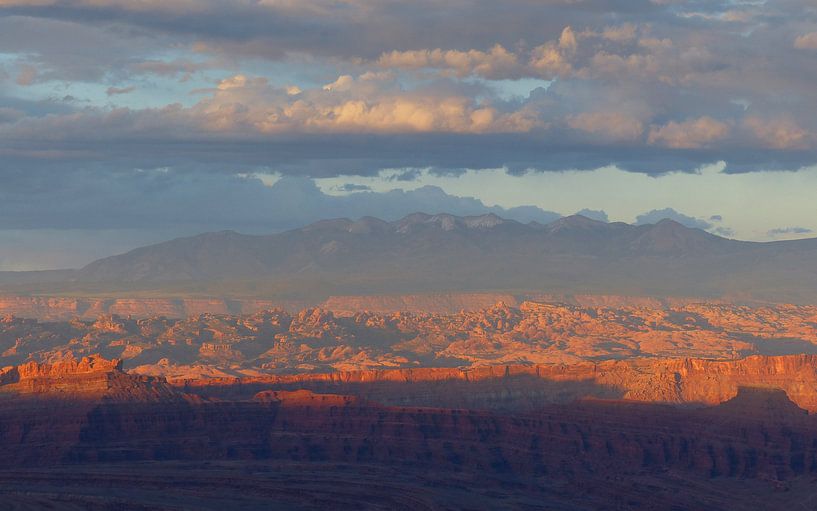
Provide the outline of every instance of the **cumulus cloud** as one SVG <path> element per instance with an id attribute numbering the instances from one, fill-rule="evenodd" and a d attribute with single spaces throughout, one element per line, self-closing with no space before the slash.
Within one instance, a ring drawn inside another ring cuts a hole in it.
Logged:
<path id="1" fill-rule="evenodd" d="M 487 51 L 472 49 L 467 51 L 435 49 L 429 50 L 391 51 L 380 56 L 377 63 L 386 68 L 414 69 L 433 68 L 441 68 L 450 70 L 459 76 L 477 75 L 487 78 L 509 78 L 521 73 L 517 56 L 498 44 Z"/>
<path id="2" fill-rule="evenodd" d="M 655 144 L 677 149 L 693 149 L 707 146 L 727 136 L 730 129 L 728 124 L 716 120 L 710 117 L 705 116 L 700 118 L 679 122 L 672 121 L 662 126 L 652 126 L 648 138 L 649 144 Z"/>
<path id="3" fill-rule="evenodd" d="M 603 140 L 607 139 L 615 141 L 634 141 L 638 139 L 642 136 L 644 129 L 642 122 L 625 113 L 617 112 L 586 112 L 568 117 L 567 122 L 571 128 L 595 135 Z"/>
<path id="4" fill-rule="evenodd" d="M 764 146 L 776 149 L 805 149 L 811 147 L 814 141 L 814 135 L 808 131 L 799 126 L 796 122 L 789 118 L 763 119 L 756 117 L 748 117 L 744 122 L 745 126 L 753 133 L 759 143 Z"/>
<path id="5" fill-rule="evenodd" d="M 429 169 L 427 175 L 460 175 L 467 169 L 504 169 L 511 173 L 594 169 L 609 166 L 662 176 L 679 170 L 694 173 L 704 165 L 723 161 L 727 173 L 808 167 L 817 163 L 817 132 L 814 53 L 814 16 L 806 0 L 775 2 L 689 2 L 638 0 L 549 1 L 507 0 L 500 10 L 492 0 L 385 2 L 377 0 L 144 0 L 0 0 L 0 44 L 4 54 L 0 105 L 0 165 L 5 191 L 13 197 L 48 188 L 49 202 L 71 204 L 70 183 L 104 183 L 93 190 L 101 196 L 117 196 L 137 169 L 164 168 L 209 182 L 262 168 L 292 176 L 376 176 L 384 169 Z M 394 172 L 396 181 L 419 179 L 416 170 Z M 139 92 L 113 102 L 110 97 L 137 87 Z M 98 205 L 101 211 L 122 209 L 119 201 Z"/>
<path id="6" fill-rule="evenodd" d="M 415 132 L 482 133 L 530 131 L 538 121 L 523 110 L 504 112 L 485 102 L 480 103 L 468 96 L 452 93 L 442 93 L 430 90 L 419 90 L 409 93 L 396 86 L 393 76 L 387 73 L 366 72 L 358 76 L 344 75 L 318 89 L 305 90 L 293 95 L 291 91 L 271 86 L 266 78 L 237 75 L 219 81 L 213 96 L 202 101 L 185 113 L 203 129 L 210 131 L 240 131 L 246 129 L 259 133 L 271 134 L 299 132 L 409 133 Z"/>
<path id="7" fill-rule="evenodd" d="M 504 166 L 513 171 L 556 169 L 566 161 L 577 169 L 609 164 L 640 171 L 690 170 L 719 159 L 741 171 L 789 165 L 795 168 L 815 162 L 815 120 L 805 114 L 814 108 L 813 84 L 817 76 L 807 54 L 791 54 L 792 36 L 783 44 L 780 37 L 798 18 L 797 0 L 782 6 L 701 4 L 631 1 L 532 4 L 525 0 L 511 0 L 500 13 L 486 0 L 466 0 L 457 7 L 424 0 L 403 7 L 371 0 L 242 2 L 200 1 L 138 2 L 92 1 L 84 2 L 7 0 L 0 8 L 9 16 L 0 19 L 0 43 L 38 70 L 37 80 L 115 80 L 113 90 L 136 86 L 128 78 L 138 79 L 141 92 L 150 93 L 143 80 L 173 78 L 194 81 L 221 74 L 217 87 L 198 91 L 212 94 L 191 107 L 189 97 L 168 100 L 168 106 L 115 113 L 85 108 L 78 120 L 101 126 L 116 118 L 117 124 L 106 139 L 120 133 L 117 157 L 126 157 L 129 136 L 136 139 L 134 154 L 149 135 L 139 129 L 187 130 L 185 152 L 198 161 L 211 158 L 210 149 L 193 150 L 196 144 L 231 144 L 243 137 L 241 151 L 231 149 L 232 157 L 261 160 L 268 146 L 288 142 L 287 160 L 297 167 L 294 147 L 304 146 L 303 170 L 311 165 L 306 155 L 320 152 L 307 137 L 294 140 L 295 134 L 358 134 L 361 147 L 366 136 L 388 134 L 452 134 L 449 154 L 418 155 L 411 142 L 395 143 L 345 156 L 342 161 L 356 160 L 362 173 L 370 173 L 388 157 L 395 166 L 478 167 Z M 513 104 L 473 79 L 492 80 L 555 78 L 555 84 Z M 336 69 L 323 87 L 289 78 L 280 84 L 274 72 L 251 74 L 241 70 L 246 61 L 260 57 L 314 77 Z M 463 135 L 517 134 L 513 147 L 479 164 L 484 147 L 510 147 L 503 138 Z M 29 134 L 71 121 L 27 119 L 22 124 Z M 111 148 L 89 146 L 78 152 L 103 158 Z M 811 34 L 797 29 L 796 46 L 807 45 Z M 674 155 L 661 154 L 653 148 L 672 148 Z M 78 49 L 63 59 L 66 44 Z M 28 154 L 39 155 L 43 148 L 31 148 Z M 420 73 L 407 80 L 403 72 Z M 776 24 L 760 23 L 773 16 Z M 122 25 L 137 28 L 123 33 Z"/>

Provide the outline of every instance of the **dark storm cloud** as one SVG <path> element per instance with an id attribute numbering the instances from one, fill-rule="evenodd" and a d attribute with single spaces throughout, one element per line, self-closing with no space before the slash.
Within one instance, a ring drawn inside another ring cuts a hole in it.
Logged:
<path id="1" fill-rule="evenodd" d="M 426 186 L 410 191 L 396 190 L 381 192 L 362 191 L 359 186 L 347 186 L 348 195 L 334 196 L 323 193 L 310 178 L 284 177 L 270 187 L 255 178 L 212 174 L 152 170 L 137 172 L 124 172 L 102 179 L 94 171 L 55 178 L 57 182 L 46 184 L 30 182 L 25 194 L 0 189 L 0 230 L 53 229 L 156 229 L 184 233 L 229 229 L 257 232 L 270 232 L 297 227 L 325 218 L 374 216 L 391 221 L 417 211 L 474 215 L 492 212 L 501 216 L 527 222 L 533 220 L 545 223 L 557 219 L 560 215 L 534 207 L 511 208 L 489 207 L 477 199 L 451 195 L 434 186 Z"/>
<path id="2" fill-rule="evenodd" d="M 500 3 L 481 0 L 457 0 L 446 2 L 427 0 L 408 2 L 397 0 L 358 0 L 338 1 L 324 0 L 284 1 L 213 0 L 149 2 L 129 1 L 11 1 L 0 2 L 4 14 L 99 25 L 119 25 L 173 36 L 201 42 L 228 53 L 251 54 L 275 58 L 292 51 L 317 55 L 349 58 L 378 56 L 383 50 L 419 48 L 423 44 L 437 47 L 468 49 L 498 43 L 512 47 L 523 41 L 534 42 L 549 32 L 559 31 L 567 24 L 590 24 L 602 19 L 612 24 L 618 16 L 643 22 L 670 16 L 666 8 L 647 0 L 550 1 L 512 0 Z"/>
<path id="3" fill-rule="evenodd" d="M 377 175 L 384 169 L 397 169 L 394 180 L 412 180 L 422 168 L 432 175 L 457 175 L 468 169 L 504 168 L 510 173 L 593 169 L 611 164 L 630 171 L 659 175 L 672 171 L 692 172 L 709 163 L 726 162 L 726 172 L 795 169 L 817 163 L 817 35 L 817 12 L 808 0 L 764 2 L 640 0 L 386 1 L 364 0 L 145 0 L 0 0 L 0 171 L 8 194 L 41 191 L 70 210 L 76 183 L 91 186 L 101 208 L 121 208 L 120 201 L 105 202 L 105 196 L 117 197 L 132 186 L 136 169 L 170 169 L 166 176 L 185 176 L 184 180 L 160 183 L 180 193 L 188 185 L 207 198 L 208 185 L 233 174 L 266 170 L 293 176 Z M 164 107 L 138 106 L 138 95 L 167 94 Z M 502 94 L 519 77 L 536 81 L 529 92 Z M 168 92 L 158 79 L 191 80 L 190 90 Z M 260 191 L 235 185 L 251 204 Z M 60 101 L 69 85 L 76 101 Z M 145 212 L 135 205 L 128 213 L 138 219 Z M 131 108 L 113 107 L 126 99 Z"/>

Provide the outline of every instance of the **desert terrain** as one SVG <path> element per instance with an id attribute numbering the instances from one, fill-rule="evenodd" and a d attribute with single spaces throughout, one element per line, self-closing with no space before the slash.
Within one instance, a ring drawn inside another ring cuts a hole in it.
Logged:
<path id="1" fill-rule="evenodd" d="M 360 374 L 339 379 L 312 377 L 295 382 L 295 378 L 242 381 L 197 380 L 171 384 L 163 378 L 125 373 L 121 361 L 92 357 L 49 364 L 30 362 L 0 371 L 0 456 L 6 469 L 0 472 L 0 494 L 7 509 L 309 509 L 328 506 L 334 509 L 643 509 L 755 509 L 757 498 L 774 507 L 806 504 L 816 499 L 817 428 L 806 408 L 814 410 L 815 364 L 811 357 L 755 357 L 744 361 L 713 363 L 689 360 L 672 367 L 683 391 L 672 397 L 651 392 L 652 381 L 661 381 L 661 369 L 645 365 L 618 372 L 617 385 L 607 380 L 604 398 L 595 398 L 584 367 L 563 366 L 552 374 L 521 374 L 512 369 L 480 372 L 478 377 L 463 380 L 454 373 L 431 370 L 407 378 L 391 392 L 435 382 L 434 395 L 456 399 L 464 385 L 483 396 L 490 387 L 498 395 L 510 388 L 560 389 L 561 400 L 543 399 L 534 406 L 508 406 L 508 402 L 462 399 L 459 406 L 426 406 L 424 393 L 404 392 L 401 404 L 384 404 L 371 398 L 395 401 L 395 394 L 366 392 L 366 387 L 397 380 L 393 375 Z M 627 384 L 652 372 L 638 392 L 626 393 Z M 777 386 L 788 380 L 790 391 L 802 390 L 793 400 Z M 304 389 L 317 381 L 327 385 L 316 391 Z"/>
<path id="2" fill-rule="evenodd" d="M 817 497 L 817 307 L 812 299 L 812 240 L 780 243 L 741 243 L 667 221 L 647 226 L 602 223 L 572 216 L 545 226 L 508 221 L 492 216 L 412 215 L 398 222 L 335 220 L 268 237 L 218 233 L 175 240 L 95 262 L 82 269 L 0 275 L 0 500 L 8 509 L 215 509 L 644 510 L 745 510 L 813 507 Z"/>
<path id="3" fill-rule="evenodd" d="M 817 354 L 817 307 L 785 305 L 751 306 L 705 303 L 663 305 L 657 301 L 634 305 L 578 305 L 524 301 L 514 307 L 502 302 L 481 309 L 451 313 L 333 311 L 315 307 L 292 313 L 278 308 L 249 314 L 199 314 L 182 319 L 160 316 L 138 318 L 113 314 L 101 315 L 94 320 L 45 321 L 9 316 L 0 322 L 0 364 L 11 365 L 30 360 L 46 362 L 95 354 L 123 360 L 129 371 L 166 377 L 172 380 L 202 377 L 234 377 L 286 373 L 308 373 L 421 368 L 473 368 L 503 365 L 546 365 L 614 360 L 651 360 L 689 358 L 732 360 L 754 355 Z"/>

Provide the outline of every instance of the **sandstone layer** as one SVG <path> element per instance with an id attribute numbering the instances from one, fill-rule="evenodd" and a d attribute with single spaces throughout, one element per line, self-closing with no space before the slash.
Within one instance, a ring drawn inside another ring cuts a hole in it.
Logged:
<path id="1" fill-rule="evenodd" d="M 751 509 L 758 499 L 769 505 L 783 505 L 810 497 L 808 482 L 817 474 L 817 422 L 779 389 L 742 386 L 719 406 L 693 408 L 625 400 L 589 399 L 560 404 L 543 403 L 526 412 L 383 405 L 360 396 L 303 389 L 267 389 L 244 399 L 211 399 L 180 393 L 163 382 L 124 373 L 118 361 L 89 358 L 56 364 L 31 363 L 5 369 L 0 384 L 0 463 L 15 470 L 0 470 L 0 497 L 11 509 L 46 507 L 70 509 L 209 509 L 217 501 L 222 509 L 307 509 L 322 505 L 337 509 L 382 509 L 383 502 L 395 509 L 530 509 L 545 504 L 564 510 L 617 509 Z M 740 365 L 709 367 L 698 361 L 680 362 L 670 368 L 690 374 L 711 369 L 715 382 L 761 369 L 771 374 L 802 370 L 812 360 L 778 359 L 752 359 Z M 442 376 L 434 372 L 383 372 L 382 377 L 394 381 L 402 375 L 404 386 Z M 466 383 L 514 378 L 513 369 L 503 375 L 486 369 L 465 379 Z M 113 386 L 99 386 L 99 381 L 118 382 Z M 358 373 L 358 380 L 368 380 L 370 375 Z M 737 491 L 727 499 L 725 489 Z"/>
<path id="2" fill-rule="evenodd" d="M 526 301 L 515 307 L 502 303 L 478 310 L 444 314 L 359 312 L 346 316 L 316 307 L 290 313 L 280 309 L 248 314 L 201 314 L 182 319 L 159 316 L 142 318 L 102 314 L 94 320 L 76 319 L 68 321 L 47 322 L 11 317 L 0 320 L 0 366 L 18 364 L 30 359 L 41 362 L 53 362 L 68 356 L 79 358 L 97 353 L 109 358 L 121 358 L 128 370 L 175 380 L 206 377 L 251 376 L 284 373 L 316 373 L 427 367 L 472 368 L 493 365 L 541 365 L 626 359 L 693 358 L 732 360 L 755 355 L 817 354 L 817 308 L 810 306 L 744 306 L 696 303 L 674 306 L 584 306 Z"/>

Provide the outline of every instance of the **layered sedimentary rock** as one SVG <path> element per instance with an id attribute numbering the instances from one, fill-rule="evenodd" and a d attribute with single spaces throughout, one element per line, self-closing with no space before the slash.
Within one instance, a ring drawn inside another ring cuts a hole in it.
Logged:
<path id="1" fill-rule="evenodd" d="M 392 295 L 357 295 L 331 296 L 320 305 L 322 309 L 328 310 L 341 315 L 351 315 L 364 311 L 386 314 L 400 312 L 450 314 L 462 311 L 476 311 L 491 307 L 495 304 L 501 302 L 511 306 L 517 306 L 521 301 L 517 296 L 509 293 L 428 293 L 426 294 Z"/>
<path id="2" fill-rule="evenodd" d="M 122 373 L 117 362 L 88 359 L 54 366 L 28 364 L 3 372 L 15 375 L 2 385 L 8 398 L 0 403 L 0 455 L 5 463 L 71 462 L 78 463 L 167 459 L 285 459 L 303 461 L 392 464 L 448 470 L 571 477 L 673 468 L 705 476 L 760 477 L 782 480 L 817 470 L 817 429 L 813 419 L 787 399 L 785 392 L 758 388 L 742 389 L 723 405 L 699 410 L 644 403 L 589 400 L 569 404 L 545 406 L 533 413 L 505 414 L 475 410 L 386 406 L 351 396 L 318 394 L 305 390 L 264 392 L 244 401 L 214 401 L 186 398 L 161 384 Z M 101 374 L 118 384 L 108 391 L 96 388 Z M 31 399 L 30 388 L 20 383 L 37 379 L 36 399 Z M 79 393 L 65 392 L 68 384 L 94 392 Z"/>
<path id="3" fill-rule="evenodd" d="M 533 410 L 549 404 L 566 403 L 585 398 L 614 399 L 693 406 L 716 405 L 734 398 L 741 387 L 780 389 L 799 406 L 812 412 L 817 412 L 817 355 L 776 356 L 755 356 L 733 361 L 691 359 L 606 361 L 595 363 L 584 362 L 572 364 L 488 366 L 470 369 L 432 368 L 362 371 L 235 378 L 217 378 L 177 381 L 176 385 L 186 391 L 221 397 L 246 397 L 266 389 L 310 389 L 320 392 L 350 393 L 366 399 L 394 405 L 507 410 Z"/>
<path id="4" fill-rule="evenodd" d="M 667 307 L 609 307 L 527 302 L 515 307 L 502 303 L 476 311 L 465 311 L 449 314 L 360 312 L 346 316 L 321 308 L 309 308 L 293 314 L 279 309 L 247 314 L 202 314 L 183 319 L 164 317 L 141 318 L 106 314 L 91 320 L 48 322 L 9 317 L 0 320 L 0 365 L 18 364 L 29 359 L 50 363 L 68 356 L 79 358 L 95 353 L 124 360 L 129 370 L 176 380 L 200 377 L 251 376 L 273 373 L 299 373 L 429 367 L 477 367 L 489 365 L 542 365 L 623 359 L 696 358 L 731 360 L 753 355 L 817 354 L 817 307 L 783 305 L 754 307 L 719 304 L 691 304 Z"/>
<path id="5" fill-rule="evenodd" d="M 7 367 L 0 369 L 0 398 L 12 400 L 89 401 L 122 402 L 137 401 L 141 402 L 178 401 L 184 397 L 162 378 L 124 373 L 121 360 L 107 360 L 98 356 L 90 356 L 78 360 L 70 358 L 50 365 L 31 361 L 21 365 Z"/>
<path id="6" fill-rule="evenodd" d="M 3 370 L 0 382 L 0 465 L 0 502 L 8 508 L 109 509 L 309 509 L 324 505 L 336 509 L 535 509 L 545 505 L 567 510 L 632 509 L 751 509 L 758 501 L 777 509 L 790 507 L 814 494 L 811 482 L 817 470 L 817 422 L 779 389 L 740 386 L 731 398 L 717 406 L 696 408 L 620 400 L 587 399 L 563 404 L 542 404 L 535 410 L 513 413 L 482 410 L 383 405 L 353 394 L 317 392 L 301 388 L 267 390 L 239 400 L 215 400 L 176 392 L 160 380 L 149 380 L 122 372 L 119 362 L 91 358 L 59 364 L 27 364 Z M 419 371 L 405 376 L 404 388 L 440 374 Z M 752 371 L 752 363 L 712 373 L 718 378 Z M 764 365 L 771 373 L 800 368 L 798 361 Z M 485 371 L 465 384 L 510 378 Z M 706 367 L 687 363 L 690 374 Z M 99 385 L 99 381 L 116 382 L 114 386 Z"/>

